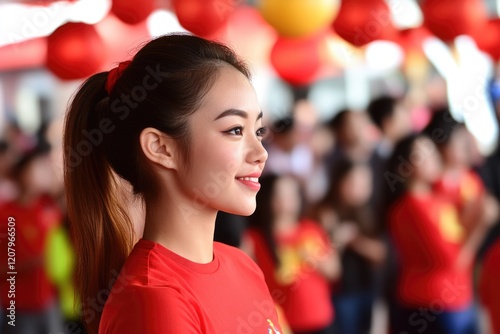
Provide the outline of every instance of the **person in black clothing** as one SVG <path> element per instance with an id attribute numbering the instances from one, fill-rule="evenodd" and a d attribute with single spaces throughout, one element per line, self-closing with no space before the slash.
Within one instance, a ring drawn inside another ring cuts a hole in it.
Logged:
<path id="1" fill-rule="evenodd" d="M 373 190 L 370 204 L 374 213 L 376 218 L 374 223 L 381 234 L 387 248 L 387 256 L 382 269 L 378 272 L 379 276 L 377 278 L 380 292 L 388 307 L 389 313 L 389 327 L 393 328 L 397 317 L 397 306 L 395 302 L 394 287 L 396 283 L 397 275 L 397 261 L 395 248 L 386 230 L 386 221 L 382 218 L 383 194 L 386 192 L 387 184 L 383 175 L 387 168 L 387 163 L 397 142 L 412 131 L 411 119 L 411 115 L 409 111 L 405 106 L 403 100 L 395 98 L 391 96 L 385 95 L 372 100 L 367 108 L 367 112 L 373 122 L 379 129 L 382 135 L 381 139 L 375 148 L 369 162 L 372 171 L 373 179 Z"/>
<path id="2" fill-rule="evenodd" d="M 341 257 L 342 275 L 339 287 L 332 295 L 336 313 L 336 319 L 334 325 L 335 333 L 347 333 L 354 334 L 369 333 L 371 325 L 372 309 L 375 296 L 375 280 L 377 268 L 384 261 L 386 254 L 386 248 L 380 237 L 374 224 L 372 211 L 368 201 L 371 195 L 371 175 L 369 167 L 364 163 L 346 159 L 342 159 L 336 163 L 332 171 L 330 184 L 328 192 L 315 211 L 315 216 L 329 233 Z"/>

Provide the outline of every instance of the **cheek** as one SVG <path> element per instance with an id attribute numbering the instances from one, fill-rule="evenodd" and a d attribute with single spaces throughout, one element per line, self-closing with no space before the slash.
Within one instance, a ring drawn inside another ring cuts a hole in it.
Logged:
<path id="1" fill-rule="evenodd" d="M 206 140 L 206 141 L 198 143 L 192 151 L 193 152 L 190 161 L 190 168 L 188 177 L 192 180 L 193 186 L 202 187 L 215 182 L 219 187 L 223 187 L 236 176 L 240 162 L 240 155 L 238 150 L 229 143 L 219 142 L 212 140 Z"/>
<path id="2" fill-rule="evenodd" d="M 341 196 L 344 202 L 350 204 L 351 204 L 352 200 L 352 191 L 350 182 L 346 181 L 345 180 L 341 186 L 340 185 L 340 190 Z"/>
<path id="3" fill-rule="evenodd" d="M 47 191 L 51 189 L 54 180 L 53 176 L 53 172 L 50 167 L 43 164 L 38 164 L 31 167 L 26 175 L 27 184 L 33 189 L 40 191 Z"/>
<path id="4" fill-rule="evenodd" d="M 418 171 L 419 176 L 427 180 L 432 182 L 436 180 L 439 178 L 441 169 L 441 165 L 440 161 L 436 156 L 432 155 L 430 155 L 428 160 L 423 163 L 419 164 Z"/>
<path id="5" fill-rule="evenodd" d="M 197 163 L 203 168 L 208 168 L 212 171 L 222 172 L 224 173 L 231 174 L 233 178 L 237 172 L 240 164 L 240 155 L 238 150 L 233 147 L 226 145 L 219 145 L 214 147 L 212 146 L 205 149 L 203 153 L 200 153 L 200 158 Z"/>
<path id="6" fill-rule="evenodd" d="M 468 144 L 467 142 L 462 140 L 461 142 L 457 143 L 454 147 L 455 154 L 459 162 L 467 162 L 468 158 Z"/>

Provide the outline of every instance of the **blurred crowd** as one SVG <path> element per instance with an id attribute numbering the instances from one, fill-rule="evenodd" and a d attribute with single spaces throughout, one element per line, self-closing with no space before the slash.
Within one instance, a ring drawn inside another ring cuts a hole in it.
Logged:
<path id="1" fill-rule="evenodd" d="M 474 139 L 465 126 L 454 119 L 445 105 L 433 105 L 423 111 L 413 106 L 403 96 L 378 96 L 371 101 L 366 110 L 343 110 L 327 121 L 320 121 L 308 100 L 298 100 L 291 111 L 281 118 L 269 120 L 269 134 L 264 142 L 269 154 L 257 199 L 257 209 L 251 217 L 238 217 L 223 213 L 218 214 L 215 236 L 216 240 L 240 247 L 261 267 L 287 333 L 448 333 L 458 334 L 486 333 L 486 327 L 493 333 L 500 333 L 500 270 L 500 243 L 497 239 L 498 232 L 500 184 L 500 148 L 487 158 L 480 154 Z M 72 281 L 74 258 L 70 235 L 70 223 L 66 221 L 62 176 L 60 120 L 43 125 L 36 135 L 26 135 L 12 122 L 0 139 L 0 218 L 1 276 L 7 272 L 7 217 L 16 218 L 16 333 L 85 333 L 79 321 L 81 300 L 75 299 Z M 11 333 L 6 311 L 8 286 L 3 275 L 0 279 L 2 313 L 0 323 L 3 333 Z M 143 220 L 141 205 L 130 205 L 138 239 L 141 235 Z M 132 201 L 124 184 L 124 200 Z"/>
<path id="2" fill-rule="evenodd" d="M 500 333 L 500 291 L 494 282 L 499 280 L 498 267 L 500 244 L 497 240 L 499 213 L 499 149 L 488 157 L 483 156 L 465 125 L 455 120 L 445 104 L 435 104 L 425 108 L 412 106 L 407 98 L 399 96 L 378 96 L 371 101 L 365 110 L 342 110 L 325 122 L 317 121 L 308 101 L 298 100 L 291 115 L 270 122 L 271 133 L 265 142 L 269 155 L 257 200 L 257 210 L 250 218 L 244 219 L 222 214 L 216 227 L 216 239 L 239 246 L 249 254 L 261 267 L 276 303 L 288 325 L 289 333 L 465 333 Z"/>

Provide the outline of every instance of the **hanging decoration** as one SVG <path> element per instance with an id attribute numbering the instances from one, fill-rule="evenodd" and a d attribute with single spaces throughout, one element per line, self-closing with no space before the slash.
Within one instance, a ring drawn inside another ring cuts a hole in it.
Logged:
<path id="1" fill-rule="evenodd" d="M 291 39 L 283 37 L 278 38 L 271 51 L 270 59 L 273 66 L 279 76 L 289 83 L 297 86 L 306 85 L 312 82 L 315 78 L 322 65 L 322 61 L 320 49 L 322 42 L 326 35 L 324 33 L 320 33 L 311 37 L 299 39 Z"/>
<path id="2" fill-rule="evenodd" d="M 212 36 L 227 23 L 228 18 L 238 5 L 238 0 L 172 0 L 172 4 L 180 24 L 186 29 L 198 36 L 208 38 Z"/>
<path id="3" fill-rule="evenodd" d="M 289 38 L 298 38 L 310 36 L 325 29 L 334 19 L 338 11 L 338 0 L 261 0 L 259 4 L 259 9 L 262 15 L 267 22 L 274 27 L 281 36 Z"/>
<path id="4" fill-rule="evenodd" d="M 56 29 L 48 38 L 47 43 L 47 51 L 46 66 L 57 76 L 62 79 L 68 80 L 84 78 L 99 71 L 105 60 L 105 45 L 93 26 L 82 23 L 68 23 Z"/>
<path id="5" fill-rule="evenodd" d="M 363 46 L 376 40 L 393 40 L 396 36 L 396 30 L 392 22 L 390 9 L 384 0 L 343 0 L 338 15 L 333 24 L 334 29 L 338 35 L 350 43 L 358 47 Z"/>
<path id="6" fill-rule="evenodd" d="M 457 36 L 465 34 L 474 35 L 478 33 L 483 30 L 488 18 L 487 11 L 482 0 L 422 0 L 421 7 L 424 17 L 424 23 L 434 35 L 446 42 L 452 42 Z"/>
<path id="7" fill-rule="evenodd" d="M 496 18 L 488 21 L 485 26 L 481 31 L 476 31 L 472 36 L 476 42 L 478 48 L 490 55 L 495 61 L 500 61 L 500 19 Z"/>
<path id="8" fill-rule="evenodd" d="M 119 19 L 128 24 L 136 24 L 141 22 L 148 18 L 153 11 L 156 7 L 154 0 L 142 0 L 139 2 L 135 0 L 113 0 L 112 3 L 111 12 L 116 15 Z"/>

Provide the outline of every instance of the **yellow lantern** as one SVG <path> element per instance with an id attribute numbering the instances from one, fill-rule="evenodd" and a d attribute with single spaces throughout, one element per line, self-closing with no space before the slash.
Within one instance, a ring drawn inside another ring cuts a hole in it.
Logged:
<path id="1" fill-rule="evenodd" d="M 339 8 L 339 0 L 260 0 L 259 7 L 261 13 L 265 20 L 276 29 L 281 36 L 291 38 L 305 37 L 313 34 L 329 26 L 334 20 Z"/>

